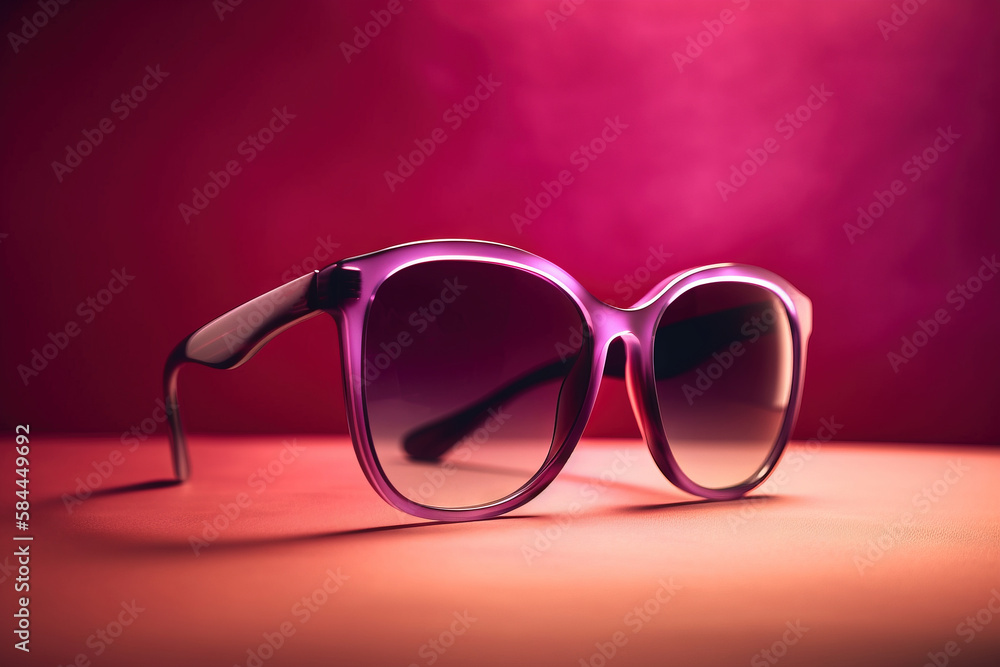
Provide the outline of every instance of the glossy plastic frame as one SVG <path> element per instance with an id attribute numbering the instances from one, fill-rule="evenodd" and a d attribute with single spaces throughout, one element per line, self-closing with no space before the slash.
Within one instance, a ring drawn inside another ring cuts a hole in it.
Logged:
<path id="1" fill-rule="evenodd" d="M 294 280 L 232 310 L 191 334 L 174 349 L 165 365 L 164 384 L 175 473 L 180 481 L 189 478 L 190 465 L 177 402 L 177 377 L 180 366 L 188 361 L 226 370 L 242 365 L 272 338 L 288 327 L 323 312 L 331 314 L 338 324 L 349 426 L 358 459 L 370 484 L 387 503 L 409 514 L 433 520 L 464 521 L 495 517 L 523 505 L 541 492 L 560 473 L 584 430 L 596 399 L 611 342 L 623 338 L 626 354 L 625 378 L 630 399 L 644 438 L 656 464 L 671 483 L 689 493 L 711 499 L 736 499 L 763 482 L 774 468 L 790 436 L 800 402 L 807 346 L 812 324 L 811 301 L 782 278 L 762 268 L 733 264 L 718 264 L 682 271 L 664 280 L 631 307 L 620 309 L 600 301 L 563 270 L 542 258 L 510 246 L 481 241 L 441 240 L 408 244 L 341 261 Z M 539 471 L 525 485 L 507 497 L 485 505 L 455 509 L 428 507 L 406 498 L 393 487 L 379 465 L 369 433 L 363 378 L 364 336 L 368 312 L 382 282 L 397 271 L 414 264 L 443 260 L 464 260 L 516 267 L 555 285 L 572 299 L 590 330 L 593 345 L 589 371 L 578 378 L 587 385 L 576 393 L 575 415 L 559 433 L 566 433 L 551 448 Z M 661 314 L 677 297 L 696 286 L 718 282 L 738 282 L 756 285 L 776 295 L 785 307 L 791 329 L 793 363 L 789 401 L 776 442 L 758 472 L 743 484 L 723 489 L 704 488 L 688 478 L 677 463 L 664 434 L 653 375 L 653 339 Z"/>

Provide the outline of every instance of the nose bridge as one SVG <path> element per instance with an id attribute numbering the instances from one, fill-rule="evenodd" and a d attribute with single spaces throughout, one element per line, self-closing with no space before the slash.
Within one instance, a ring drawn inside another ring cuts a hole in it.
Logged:
<path id="1" fill-rule="evenodd" d="M 595 341 L 600 347 L 605 348 L 620 337 L 628 348 L 639 342 L 647 328 L 649 314 L 644 309 L 630 310 L 619 309 L 599 301 L 596 307 L 591 308 L 592 321 L 595 333 Z"/>
<path id="2" fill-rule="evenodd" d="M 649 309 L 623 310 L 601 303 L 592 313 L 595 335 L 596 355 L 600 365 L 594 381 L 596 387 L 605 376 L 624 379 L 634 419 L 647 446 L 650 442 L 648 425 L 645 417 L 646 407 L 643 403 L 641 383 L 636 381 L 647 369 L 649 358 L 643 351 L 652 346 L 642 341 L 652 336 L 650 330 L 652 313 Z"/>
<path id="3" fill-rule="evenodd" d="M 651 313 L 647 308 L 633 309 L 620 309 L 598 301 L 590 310 L 594 332 L 595 355 L 601 371 L 611 377 L 616 377 L 627 380 L 626 364 L 638 369 L 642 367 L 642 351 L 648 347 L 643 341 L 651 336 L 649 330 Z"/>

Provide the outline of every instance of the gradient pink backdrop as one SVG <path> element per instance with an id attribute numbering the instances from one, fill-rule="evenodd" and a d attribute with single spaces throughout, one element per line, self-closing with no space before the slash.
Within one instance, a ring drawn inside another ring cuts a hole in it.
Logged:
<path id="1" fill-rule="evenodd" d="M 586 3 L 553 29 L 546 14 L 560 3 L 402 2 L 403 11 L 347 63 L 340 45 L 388 3 L 242 3 L 220 19 L 210 0 L 185 3 L 69 3 L 15 53 L 7 38 L 0 62 L 3 124 L 0 223 L 2 428 L 28 421 L 37 431 L 122 432 L 154 414 L 164 359 L 175 342 L 220 313 L 279 284 L 326 243 L 339 244 L 329 260 L 429 237 L 472 237 L 511 243 L 557 262 L 603 298 L 624 300 L 614 286 L 661 246 L 672 257 L 644 287 L 682 268 L 725 260 L 757 264 L 784 275 L 815 301 L 815 328 L 797 437 L 812 437 L 824 417 L 843 424 L 837 439 L 999 443 L 1000 280 L 990 282 L 959 312 L 946 298 L 1000 248 L 998 188 L 1000 5 L 993 1 L 927 2 L 885 40 L 877 22 L 891 19 L 891 2 L 750 2 Z M 325 317 L 290 330 L 237 372 L 190 369 L 181 379 L 182 399 L 192 430 L 344 431 L 345 423 L 334 323 Z M 591 435 L 637 435 L 621 382 L 607 382 L 591 423 Z M 771 136 L 781 148 L 725 203 L 715 184 Z M 448 137 L 413 175 L 390 192 L 383 174 L 439 126 Z M 60 184 L 50 164 L 107 116 L 116 127 Z M 533 224 L 517 232 L 510 218 L 565 168 L 575 180 Z M 896 374 L 886 357 L 941 307 L 951 320 Z M 189 225 L 177 209 L 233 158 L 244 168 Z M 16 368 L 73 320 L 82 330 L 26 387 Z M 843 228 L 898 178 L 907 191 L 852 245 Z M 916 183 L 902 172 L 903 164 L 950 126 L 960 137 Z M 124 266 L 136 279 L 88 324 L 76 309 Z M 608 117 L 629 126 L 582 174 L 570 160 L 574 150 L 598 136 Z M 295 116 L 251 164 L 237 146 L 269 122 L 274 107 Z M 447 109 L 475 91 L 480 75 L 501 84 L 457 130 L 442 118 Z M 122 121 L 110 105 L 158 65 L 169 75 Z M 673 58 L 726 9 L 734 20 L 680 72 Z M 806 102 L 813 85 L 833 93 L 789 139 L 774 124 Z M 20 30 L 22 18 L 40 10 L 31 2 L 5 6 L 2 33 Z"/>

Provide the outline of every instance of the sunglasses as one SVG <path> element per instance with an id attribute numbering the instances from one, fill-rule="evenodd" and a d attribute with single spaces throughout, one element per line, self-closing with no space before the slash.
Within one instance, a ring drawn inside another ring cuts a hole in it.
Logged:
<path id="1" fill-rule="evenodd" d="M 189 458 L 177 404 L 177 372 L 188 361 L 219 369 L 237 368 L 286 328 L 324 312 L 332 315 L 338 326 L 349 425 L 357 457 L 369 482 L 383 499 L 401 511 L 431 520 L 460 521 L 497 517 L 533 499 L 558 475 L 583 433 L 604 375 L 625 379 L 633 410 L 655 463 L 670 482 L 689 493 L 711 499 L 736 499 L 762 483 L 774 468 L 790 436 L 799 403 L 812 316 L 811 301 L 785 280 L 762 268 L 722 263 L 683 271 L 663 280 L 629 308 L 617 308 L 597 299 L 569 274 L 542 258 L 513 247 L 484 241 L 441 240 L 408 244 L 341 261 L 291 281 L 228 312 L 184 338 L 167 359 L 164 384 L 175 474 L 182 481 L 190 476 Z"/>

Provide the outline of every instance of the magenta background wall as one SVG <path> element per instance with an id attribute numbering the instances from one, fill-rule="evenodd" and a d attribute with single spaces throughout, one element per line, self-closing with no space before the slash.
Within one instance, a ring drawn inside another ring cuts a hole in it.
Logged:
<path id="1" fill-rule="evenodd" d="M 245 2 L 220 16 L 210 0 L 185 3 L 69 3 L 35 32 L 21 22 L 40 11 L 37 2 L 5 3 L 0 68 L 3 113 L 0 231 L 2 427 L 29 421 L 37 431 L 123 432 L 154 413 L 163 361 L 174 343 L 218 314 L 324 261 L 423 238 L 468 237 L 512 243 L 563 265 L 600 297 L 626 303 L 627 276 L 640 283 L 650 247 L 672 256 L 642 284 L 646 289 L 677 269 L 726 260 L 761 265 L 787 277 L 815 301 L 815 328 L 797 437 L 811 437 L 830 416 L 843 426 L 837 438 L 999 443 L 1000 282 L 987 262 L 1000 251 L 998 188 L 1000 3 L 905 1 L 896 16 L 891 2 L 774 2 L 584 3 L 562 18 L 558 2 L 408 2 L 394 16 L 385 3 Z M 335 324 L 323 317 L 286 332 L 245 367 L 228 373 L 193 368 L 182 376 L 182 397 L 192 430 L 344 431 Z M 592 435 L 637 435 L 622 383 L 608 381 L 592 421 Z M 411 175 L 389 188 L 385 174 L 438 128 L 445 138 Z M 529 226 L 511 222 L 564 169 L 574 180 Z M 76 333 L 40 373 L 23 378 L 19 368 L 66 326 Z M 180 211 L 229 161 L 239 170 L 197 216 Z M 105 120 L 113 130 L 70 172 L 52 166 Z M 374 18 L 392 19 L 347 61 L 342 45 Z M 576 151 L 601 135 L 608 119 L 619 122 L 616 138 L 593 160 Z M 88 305 L 124 266 L 127 285 L 99 312 Z M 731 191 L 718 185 L 753 155 L 767 159 Z M 478 90 L 480 76 L 493 82 L 466 119 L 447 111 Z M 281 129 L 261 151 L 243 142 L 273 121 Z M 935 313 L 941 321 L 918 349 L 902 347 Z M 849 233 L 862 207 L 875 213 L 894 200 L 861 234 Z M 141 102 L 114 101 L 146 80 Z M 917 353 L 894 371 L 887 354 Z M 971 279 L 972 299 L 949 292 Z M 927 150 L 925 168 L 910 161 Z"/>

